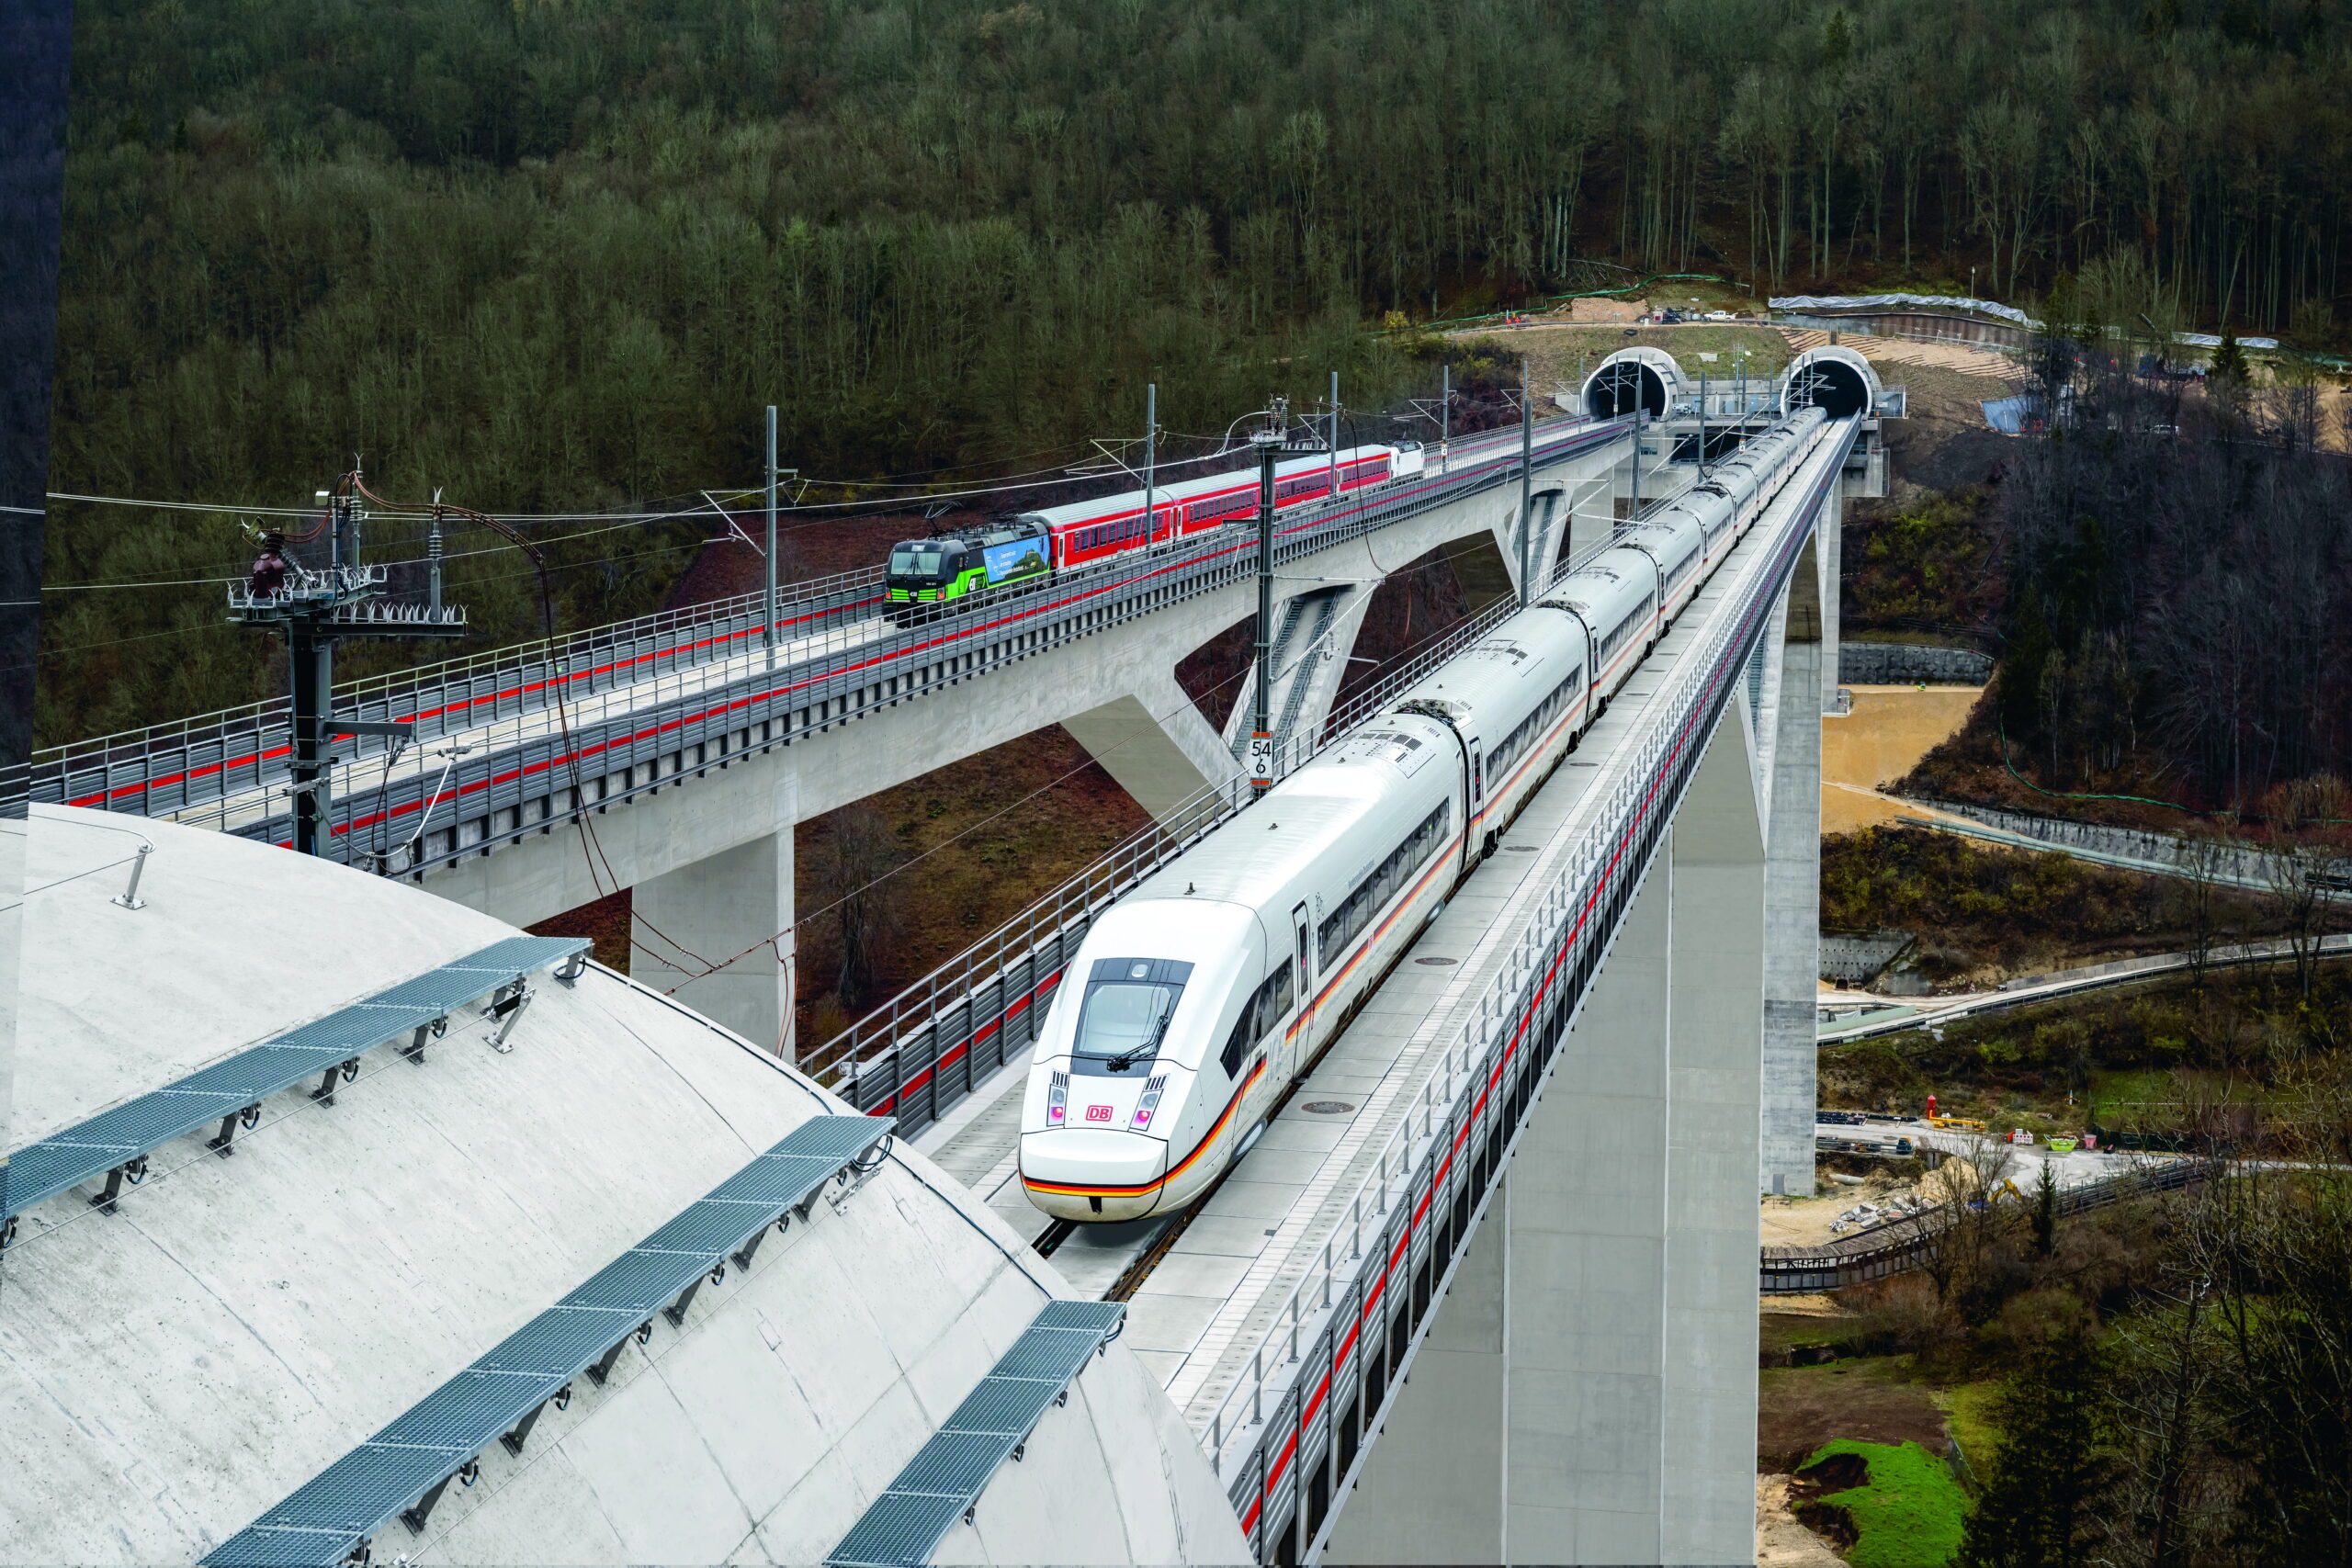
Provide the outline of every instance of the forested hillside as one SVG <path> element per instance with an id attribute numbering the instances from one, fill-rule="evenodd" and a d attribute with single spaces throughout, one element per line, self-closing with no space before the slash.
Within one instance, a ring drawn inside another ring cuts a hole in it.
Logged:
<path id="1" fill-rule="evenodd" d="M 2333 335 L 2352 175 L 2352 11 L 2344 0 L 1582 4 L 1378 0 L 1342 9 L 1255 0 L 406 0 L 86 1 L 79 6 L 54 483 L 62 491 L 295 504 L 362 453 L 375 489 L 511 512 L 606 509 L 751 481 L 757 407 L 782 404 L 786 461 L 818 478 L 868 479 L 966 465 L 998 473 L 1073 457 L 1085 437 L 1138 427 L 1148 378 L 1174 430 L 1212 434 L 1274 387 L 1306 394 L 1339 367 L 1351 402 L 1374 405 L 1408 390 L 1414 368 L 1358 329 L 1390 310 L 1417 317 L 1556 287 L 1587 261 L 1728 273 L 1757 288 L 1938 281 L 2024 299 L 2072 272 L 2081 314 Z M 52 525 L 44 734 L 51 739 L 262 695 L 277 673 L 218 620 L 217 579 L 249 556 L 232 513 L 154 513 L 71 503 Z M 677 570 L 692 531 L 674 526 L 594 533 L 557 550 L 563 619 L 575 625 L 645 607 Z M 462 558 L 452 578 L 489 637 L 524 636 L 537 618 L 520 563 L 496 553 Z"/>
<path id="2" fill-rule="evenodd" d="M 1871 589 L 1874 604 L 1904 610 L 1916 601 L 1941 622 L 1971 624 L 2000 655 L 1995 694 L 1959 735 L 1929 753 L 1903 786 L 1906 792 L 2178 828 L 2191 813 L 2233 813 L 2288 829 L 2342 818 L 2340 781 L 2352 774 L 2352 464 L 2318 443 L 2352 427 L 2352 399 L 2310 382 L 2253 390 L 2218 377 L 2201 389 L 2126 373 L 2099 347 L 2043 354 L 2045 372 L 2031 396 L 2062 411 L 2038 436 L 2005 445 L 1994 484 L 1931 500 L 1875 528 L 1850 584 Z M 1910 599 L 1911 580 L 1951 590 Z"/>

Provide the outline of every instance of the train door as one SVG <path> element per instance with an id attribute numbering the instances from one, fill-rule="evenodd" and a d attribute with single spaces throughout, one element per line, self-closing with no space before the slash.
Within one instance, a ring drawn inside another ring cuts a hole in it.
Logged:
<path id="1" fill-rule="evenodd" d="M 1299 1026 L 1291 1037 L 1291 1058 L 1285 1065 L 1285 1081 L 1309 1055 L 1313 1021 L 1311 1004 L 1316 991 L 1308 906 L 1302 901 L 1293 908 L 1295 977 L 1298 995 Z"/>

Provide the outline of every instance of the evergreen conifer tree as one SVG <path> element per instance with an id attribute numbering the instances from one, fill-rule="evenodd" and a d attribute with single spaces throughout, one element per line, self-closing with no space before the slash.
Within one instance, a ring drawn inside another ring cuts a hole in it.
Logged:
<path id="1" fill-rule="evenodd" d="M 2246 382 L 2248 371 L 2245 353 L 2233 329 L 2225 324 L 2221 343 L 2215 353 L 2210 374 L 2211 378 L 2233 389 L 2243 387 Z"/>
<path id="2" fill-rule="evenodd" d="M 2018 1374 L 1996 1404 L 1995 1416 L 2002 1436 L 1983 1495 L 1967 1523 L 1958 1560 L 1963 1568 L 2061 1568 L 2086 1561 L 2106 1481 L 2099 1393 L 2101 1360 L 2087 1325 L 2076 1325 L 2053 1334 L 2028 1353 Z"/>

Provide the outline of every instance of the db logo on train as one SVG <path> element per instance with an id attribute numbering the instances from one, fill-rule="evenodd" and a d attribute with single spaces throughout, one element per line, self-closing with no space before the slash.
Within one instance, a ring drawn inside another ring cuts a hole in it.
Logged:
<path id="1" fill-rule="evenodd" d="M 1112 1120 L 1112 1107 L 1104 1104 L 1090 1104 L 1086 1110 L 1086 1120 L 1090 1122 L 1108 1122 Z"/>

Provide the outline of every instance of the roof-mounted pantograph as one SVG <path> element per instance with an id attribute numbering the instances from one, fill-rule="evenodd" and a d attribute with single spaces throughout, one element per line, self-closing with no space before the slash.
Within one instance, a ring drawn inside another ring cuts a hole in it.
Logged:
<path id="1" fill-rule="evenodd" d="M 974 1522 L 978 1496 L 1005 1461 L 1021 1461 L 1029 1438 L 1049 1408 L 1066 1404 L 1069 1387 L 1088 1361 L 1119 1336 L 1126 1309 L 1123 1302 L 1055 1301 L 1046 1303 L 1030 1326 L 859 1519 L 826 1560 L 830 1568 L 909 1568 L 926 1563 L 957 1517 Z"/>
<path id="2" fill-rule="evenodd" d="M 103 1175 L 107 1185 L 89 1202 L 113 1214 L 124 1183 L 143 1180 L 153 1150 L 218 1121 L 218 1132 L 207 1145 L 223 1159 L 233 1155 L 235 1132 L 257 1124 L 264 1099 L 320 1074 L 311 1100 L 332 1106 L 337 1081 L 356 1078 L 361 1055 L 407 1034 L 401 1055 L 423 1066 L 428 1037 L 441 1036 L 457 1009 L 488 997 L 486 1014 L 500 1023 L 491 1043 L 501 1052 L 532 995 L 526 981 L 537 971 L 561 963 L 555 978 L 569 987 L 582 970 L 591 943 L 584 938 L 514 937 L 327 1015 L 31 1145 L 0 1166 L 0 1248 L 15 1240 L 18 1215 L 34 1204 Z"/>
<path id="3" fill-rule="evenodd" d="M 702 1284 L 722 1282 L 729 1263 L 746 1269 L 771 1224 L 782 1233 L 795 1214 L 806 1220 L 826 1182 L 873 1170 L 886 1158 L 892 1118 L 820 1114 L 809 1120 L 629 1250 L 202 1559 L 214 1568 L 368 1563 L 372 1536 L 397 1516 L 412 1533 L 420 1535 L 451 1480 L 470 1487 L 480 1475 L 480 1456 L 494 1440 L 517 1456 L 547 1404 L 567 1409 L 579 1374 L 603 1385 L 628 1343 L 647 1344 L 657 1314 L 678 1327 Z"/>

